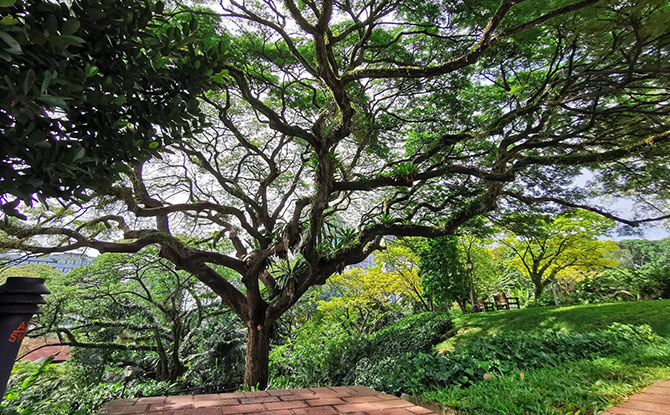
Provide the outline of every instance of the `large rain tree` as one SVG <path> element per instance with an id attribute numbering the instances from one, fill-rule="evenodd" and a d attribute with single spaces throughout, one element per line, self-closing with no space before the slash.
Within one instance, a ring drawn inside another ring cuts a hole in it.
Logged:
<path id="1" fill-rule="evenodd" d="M 588 195 L 573 184 L 573 178 L 587 169 L 610 190 L 636 188 L 649 196 L 659 191 L 647 180 L 638 180 L 648 168 L 658 177 L 667 166 L 670 135 L 669 69 L 670 11 L 664 1 L 440 1 L 374 0 L 362 2 L 324 0 L 239 2 L 232 0 L 211 11 L 175 9 L 173 22 L 213 22 L 210 29 L 183 47 L 192 51 L 217 49 L 216 62 L 206 74 L 217 85 L 199 96 L 200 109 L 209 116 L 209 126 L 200 133 L 166 139 L 163 129 L 155 129 L 156 154 L 124 163 L 115 182 L 89 191 L 91 202 L 32 213 L 27 221 L 5 220 L 1 248 L 45 252 L 60 252 L 88 247 L 103 252 L 135 252 L 149 245 L 158 245 L 161 256 L 205 283 L 249 327 L 245 384 L 266 387 L 269 343 L 274 323 L 313 285 L 324 283 L 332 274 L 358 262 L 380 246 L 384 235 L 434 237 L 453 233 L 471 218 L 499 209 L 508 210 L 522 204 L 581 206 L 612 216 L 606 209 L 588 204 L 597 187 L 590 187 Z M 204 64 L 194 53 L 179 60 L 198 68 Z M 217 271 L 223 267 L 236 271 L 237 279 L 225 278 Z M 644 218 L 618 218 L 632 226 Z M 179 27 L 170 33 L 183 40 Z"/>

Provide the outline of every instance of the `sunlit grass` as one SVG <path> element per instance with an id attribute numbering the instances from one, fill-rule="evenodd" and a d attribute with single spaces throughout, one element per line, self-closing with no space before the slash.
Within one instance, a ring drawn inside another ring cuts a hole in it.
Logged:
<path id="1" fill-rule="evenodd" d="M 598 304 L 533 308 L 518 310 L 499 311 L 490 313 L 458 315 L 453 318 L 457 335 L 436 346 L 438 351 L 451 350 L 454 344 L 473 336 L 487 336 L 506 331 L 540 331 L 549 329 L 576 332 L 587 332 L 606 328 L 614 322 L 637 325 L 642 324 L 649 324 L 658 335 L 670 338 L 670 300 L 658 300 L 654 301 L 644 301 Z"/>
<path id="2" fill-rule="evenodd" d="M 670 341 L 665 340 L 661 342 L 636 348 L 617 355 L 591 360 L 584 360 L 563 364 L 556 367 L 547 367 L 522 374 L 518 373 L 497 379 L 477 382 L 469 388 L 453 387 L 422 393 L 421 398 L 454 408 L 464 414 L 555 415 L 579 414 L 584 415 L 596 414 L 617 403 L 623 401 L 625 397 L 637 392 L 654 381 L 670 377 Z"/>

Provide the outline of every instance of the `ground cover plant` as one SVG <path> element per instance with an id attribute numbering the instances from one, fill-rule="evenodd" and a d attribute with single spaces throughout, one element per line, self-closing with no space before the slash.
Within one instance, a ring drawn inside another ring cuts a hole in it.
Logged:
<path id="1" fill-rule="evenodd" d="M 440 380 L 422 383 L 433 386 L 413 386 L 421 398 L 455 408 L 465 414 L 489 413 L 494 414 L 596 414 L 654 381 L 670 377 L 670 333 L 667 316 L 670 311 L 670 302 L 666 300 L 538 308 L 478 315 L 456 316 L 453 321 L 461 333 L 439 346 L 446 356 L 461 356 L 466 362 L 471 358 L 470 369 L 461 382 L 465 387 L 453 383 L 443 387 L 434 387 Z M 503 366 L 507 371 L 491 370 L 491 356 L 499 355 L 502 359 L 495 359 L 498 368 Z M 445 365 L 436 364 L 440 359 L 435 355 L 426 360 L 434 366 L 432 372 Z M 485 380 L 482 372 L 489 374 Z"/>
<path id="2" fill-rule="evenodd" d="M 517 371 L 503 377 L 486 381 L 479 381 L 467 388 L 455 387 L 423 392 L 419 396 L 423 399 L 436 402 L 457 409 L 462 414 L 523 414 L 554 415 L 579 414 L 584 415 L 595 414 L 639 391 L 642 387 L 660 379 L 667 379 L 670 375 L 670 345 L 667 341 L 637 347 L 629 351 L 592 359 L 583 359 L 530 371 Z"/>

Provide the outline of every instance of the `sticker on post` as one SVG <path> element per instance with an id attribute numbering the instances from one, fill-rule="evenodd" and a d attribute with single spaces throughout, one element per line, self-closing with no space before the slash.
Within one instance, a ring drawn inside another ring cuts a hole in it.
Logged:
<path id="1" fill-rule="evenodd" d="M 24 320 L 18 327 L 18 328 L 13 331 L 9 338 L 9 342 L 20 342 L 24 339 L 26 332 L 26 323 Z"/>

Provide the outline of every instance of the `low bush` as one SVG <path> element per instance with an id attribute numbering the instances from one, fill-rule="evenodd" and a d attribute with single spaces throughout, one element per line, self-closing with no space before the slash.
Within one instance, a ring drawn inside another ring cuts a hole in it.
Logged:
<path id="1" fill-rule="evenodd" d="M 302 387 L 350 384 L 364 384 L 369 372 L 382 369 L 389 361 L 393 361 L 411 352 L 429 352 L 453 326 L 448 312 L 424 313 L 410 316 L 391 325 L 372 335 L 351 336 L 344 334 L 331 337 L 327 336 L 298 337 L 296 342 L 277 347 L 272 352 L 270 358 L 270 376 L 273 388 L 290 387 Z"/>
<path id="2" fill-rule="evenodd" d="M 366 370 L 358 372 L 357 381 L 378 390 L 395 394 L 402 392 L 421 393 L 433 388 L 446 387 L 452 385 L 469 386 L 478 381 L 484 379 L 484 375 L 493 376 L 500 376 L 515 372 L 545 367 L 554 367 L 563 363 L 580 359 L 591 359 L 650 343 L 658 338 L 648 326 L 633 326 L 615 323 L 608 328 L 597 332 L 583 334 L 554 331 L 533 334 L 512 332 L 489 337 L 476 338 L 443 355 L 435 353 L 408 353 L 403 356 L 388 358 L 366 366 Z"/>

